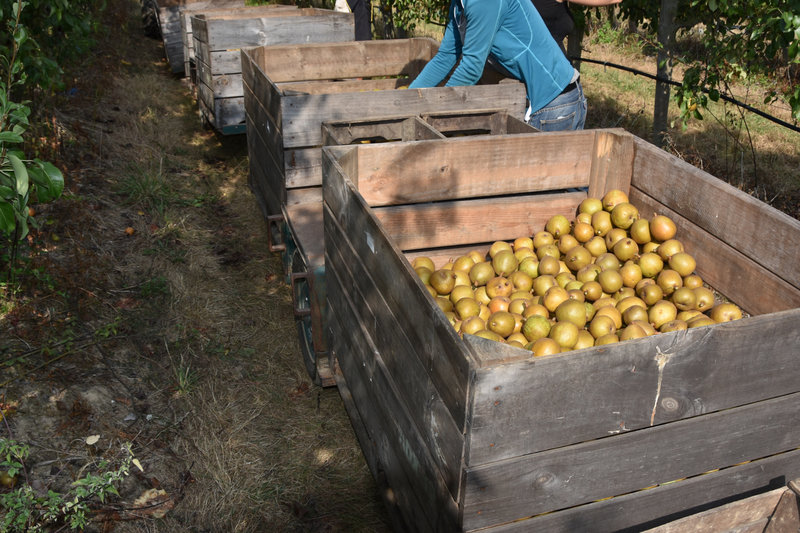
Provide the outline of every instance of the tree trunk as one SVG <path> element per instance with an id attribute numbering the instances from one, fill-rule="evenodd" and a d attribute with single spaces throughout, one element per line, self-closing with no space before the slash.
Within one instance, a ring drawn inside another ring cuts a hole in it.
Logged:
<path id="1" fill-rule="evenodd" d="M 567 46 L 566 48 L 567 56 L 571 61 L 575 69 L 580 70 L 582 50 L 582 40 L 585 30 L 585 23 L 583 18 L 579 22 L 577 19 L 573 29 L 567 37 Z"/>
<path id="2" fill-rule="evenodd" d="M 657 56 L 657 75 L 660 80 L 671 80 L 672 70 L 672 53 L 677 29 L 675 19 L 677 12 L 677 0 L 661 0 L 661 5 L 658 24 L 658 40 L 660 47 Z M 665 81 L 657 81 L 654 106 L 653 134 L 655 142 L 658 146 L 663 148 L 667 141 L 668 115 L 670 96 L 670 84 Z"/>

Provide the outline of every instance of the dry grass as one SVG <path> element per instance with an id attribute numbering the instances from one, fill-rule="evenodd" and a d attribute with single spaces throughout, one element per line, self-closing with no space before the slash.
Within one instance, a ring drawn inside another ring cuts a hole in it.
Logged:
<path id="1" fill-rule="evenodd" d="M 121 498 L 101 510 L 116 510 L 116 531 L 387 531 L 389 526 L 377 491 L 336 390 L 315 388 L 305 373 L 280 258 L 267 250 L 266 223 L 247 185 L 247 149 L 243 137 L 224 138 L 202 128 L 188 87 L 167 73 L 161 43 L 145 39 L 138 24 L 138 4 L 130 0 L 112 1 L 109 15 L 126 22 L 104 49 L 99 62 L 85 67 L 78 77 L 78 96 L 58 107 L 62 144 L 61 159 L 70 192 L 64 200 L 40 210 L 52 221 L 38 237 L 48 244 L 48 255 L 39 256 L 55 281 L 53 293 L 22 296 L 12 314 L 0 319 L 2 353 L 12 355 L 76 335 L 91 338 L 98 329 L 111 332 L 107 340 L 87 345 L 78 356 L 66 357 L 0 390 L 2 400 L 19 404 L 2 436 L 35 444 L 30 461 L 30 476 L 42 487 L 64 490 L 78 473 L 71 464 L 97 466 L 81 442 L 88 434 L 98 434 L 110 460 L 121 442 L 129 441 L 146 471 L 128 478 L 121 489 Z M 149 515 L 135 520 L 126 514 L 135 498 L 151 487 L 165 489 L 173 506 L 161 520 Z M 20 375 L 40 361 L 25 360 L 6 375 Z"/>

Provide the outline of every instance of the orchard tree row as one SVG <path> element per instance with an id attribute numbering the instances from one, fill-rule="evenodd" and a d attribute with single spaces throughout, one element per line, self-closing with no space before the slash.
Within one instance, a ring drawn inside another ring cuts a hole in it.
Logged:
<path id="1" fill-rule="evenodd" d="M 660 47 L 657 60 L 659 78 L 671 80 L 673 66 L 680 61 L 687 69 L 676 97 L 683 119 L 691 117 L 702 119 L 702 110 L 711 101 L 717 101 L 721 94 L 729 94 L 728 85 L 731 81 L 756 76 L 765 76 L 773 83 L 765 104 L 781 96 L 791 105 L 793 120 L 800 120 L 800 0 L 746 0 L 742 1 L 724 0 L 624 0 L 613 8 L 583 8 L 577 5 L 570 6 L 579 26 L 585 28 L 585 21 L 597 16 L 599 9 L 616 9 L 615 16 L 629 22 L 629 27 L 640 28 Z M 380 0 L 382 14 L 397 28 L 408 30 L 423 22 L 441 24 L 446 21 L 448 0 Z M 675 43 L 677 32 L 695 29 L 704 53 L 701 57 L 679 56 Z M 658 82 L 654 128 L 657 133 L 667 130 L 667 110 L 670 97 L 670 84 Z"/>

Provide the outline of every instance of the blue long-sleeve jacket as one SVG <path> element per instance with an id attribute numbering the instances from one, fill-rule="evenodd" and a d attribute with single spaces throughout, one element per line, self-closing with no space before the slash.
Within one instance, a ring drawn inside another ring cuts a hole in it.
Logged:
<path id="1" fill-rule="evenodd" d="M 438 51 L 408 88 L 434 87 L 439 84 L 458 63 L 445 85 L 450 86 L 474 85 L 480 79 L 487 59 L 490 54 L 509 74 L 525 83 L 531 111 L 535 112 L 549 103 L 571 82 L 574 70 L 555 41 L 530 0 L 451 0 L 448 22 Z M 463 39 L 459 31 L 459 21 L 466 26 Z"/>

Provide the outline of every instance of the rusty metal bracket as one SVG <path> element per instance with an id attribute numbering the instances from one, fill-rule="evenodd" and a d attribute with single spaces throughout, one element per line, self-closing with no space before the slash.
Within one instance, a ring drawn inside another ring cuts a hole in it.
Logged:
<path id="1" fill-rule="evenodd" d="M 291 289 L 294 315 L 297 317 L 301 317 L 310 316 L 312 311 L 309 298 L 299 298 L 299 287 L 304 283 L 308 288 L 307 294 L 310 294 L 312 289 L 312 282 L 307 272 L 294 272 L 290 274 Z"/>
<path id="2" fill-rule="evenodd" d="M 282 225 L 284 221 L 284 218 L 282 214 L 272 215 L 267 216 L 267 227 L 268 249 L 272 252 L 282 252 L 286 250 L 286 244 L 282 239 Z M 281 240 L 278 242 L 274 242 L 277 236 Z"/>

